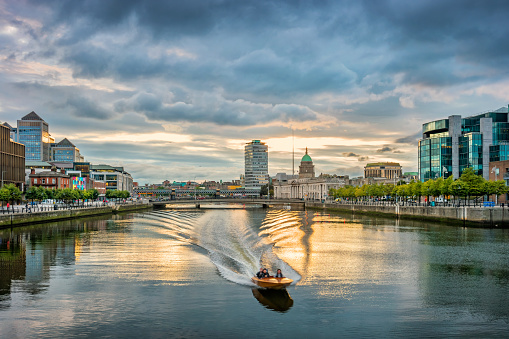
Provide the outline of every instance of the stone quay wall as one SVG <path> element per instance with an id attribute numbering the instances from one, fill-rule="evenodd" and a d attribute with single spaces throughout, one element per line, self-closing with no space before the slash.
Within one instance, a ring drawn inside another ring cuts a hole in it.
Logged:
<path id="1" fill-rule="evenodd" d="M 150 209 L 152 208 L 152 204 L 148 203 L 149 204 L 132 204 L 109 206 L 72 209 L 64 209 L 51 211 L 28 213 L 24 213 L 6 214 L 0 215 L 0 228 L 7 228 L 22 225 L 41 223 L 92 216 L 141 210 Z"/>
<path id="2" fill-rule="evenodd" d="M 474 207 L 470 206 L 452 207 L 430 206 L 411 206 L 389 205 L 374 205 L 352 204 L 323 203 L 315 202 L 306 202 L 306 208 L 367 214 L 393 216 L 401 218 L 426 220 L 476 226 L 497 227 L 509 228 L 509 209 L 505 209 L 501 207 Z"/>

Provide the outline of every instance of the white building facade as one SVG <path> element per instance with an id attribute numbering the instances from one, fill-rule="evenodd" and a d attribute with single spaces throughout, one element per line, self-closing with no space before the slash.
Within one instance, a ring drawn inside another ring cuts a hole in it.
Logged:
<path id="1" fill-rule="evenodd" d="M 293 177 L 280 174 L 279 177 L 284 180 L 278 180 L 274 185 L 274 197 L 277 199 L 290 199 L 313 200 L 326 200 L 329 196 L 329 192 L 331 188 L 337 189 L 346 185 L 348 180 L 347 176 L 343 177 L 324 175 L 317 177 L 314 176 L 314 166 L 311 158 L 308 154 L 307 147 L 306 152 L 301 161 L 301 165 L 299 167 L 299 177 L 286 180 L 283 179 L 286 177 Z"/>

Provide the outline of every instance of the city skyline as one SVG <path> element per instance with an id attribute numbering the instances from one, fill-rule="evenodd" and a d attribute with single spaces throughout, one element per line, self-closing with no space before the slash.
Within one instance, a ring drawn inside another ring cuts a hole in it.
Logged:
<path id="1" fill-rule="evenodd" d="M 405 171 L 417 171 L 417 141 L 421 136 L 421 124 L 455 114 L 469 116 L 507 106 L 509 54 L 505 42 L 508 28 L 501 24 L 509 13 L 507 2 L 433 1 L 322 2 L 318 5 L 292 2 L 199 2 L 151 1 L 105 2 L 97 1 L 55 3 L 48 1 L 5 1 L 0 1 L 0 120 L 15 126 L 18 119 L 35 110 L 50 126 L 50 134 L 58 140 L 68 137 L 91 163 L 124 166 L 140 184 L 161 182 L 165 180 L 231 180 L 244 173 L 244 145 L 252 139 L 263 140 L 269 147 L 269 174 L 292 171 L 292 130 L 295 135 L 295 153 L 298 160 L 307 147 L 315 162 L 317 172 L 361 176 L 365 165 L 371 162 L 399 162 Z"/>

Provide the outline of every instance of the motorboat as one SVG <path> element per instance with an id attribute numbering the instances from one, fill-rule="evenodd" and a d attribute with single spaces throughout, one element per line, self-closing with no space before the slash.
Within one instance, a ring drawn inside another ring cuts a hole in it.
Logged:
<path id="1" fill-rule="evenodd" d="M 268 277 L 259 279 L 255 277 L 251 278 L 252 282 L 258 286 L 263 288 L 274 289 L 281 289 L 286 287 L 290 285 L 293 281 L 292 279 L 286 278 L 276 278 L 272 276 Z"/>

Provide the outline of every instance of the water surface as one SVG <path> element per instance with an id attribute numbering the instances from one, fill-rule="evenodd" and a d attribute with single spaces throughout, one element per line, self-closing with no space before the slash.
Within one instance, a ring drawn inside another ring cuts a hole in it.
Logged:
<path id="1" fill-rule="evenodd" d="M 76 220 L 0 231 L 0 337 L 18 338 L 37 337 L 259 337 L 261 332 L 271 336 L 300 337 L 499 337 L 508 335 L 509 326 L 509 232 L 504 230 L 451 227 L 444 225 L 346 215 L 282 210 L 240 209 L 211 209 L 207 210 L 169 210 Z M 257 290 L 249 280 L 262 264 L 272 272 L 279 268 L 297 283 L 284 291 Z"/>

